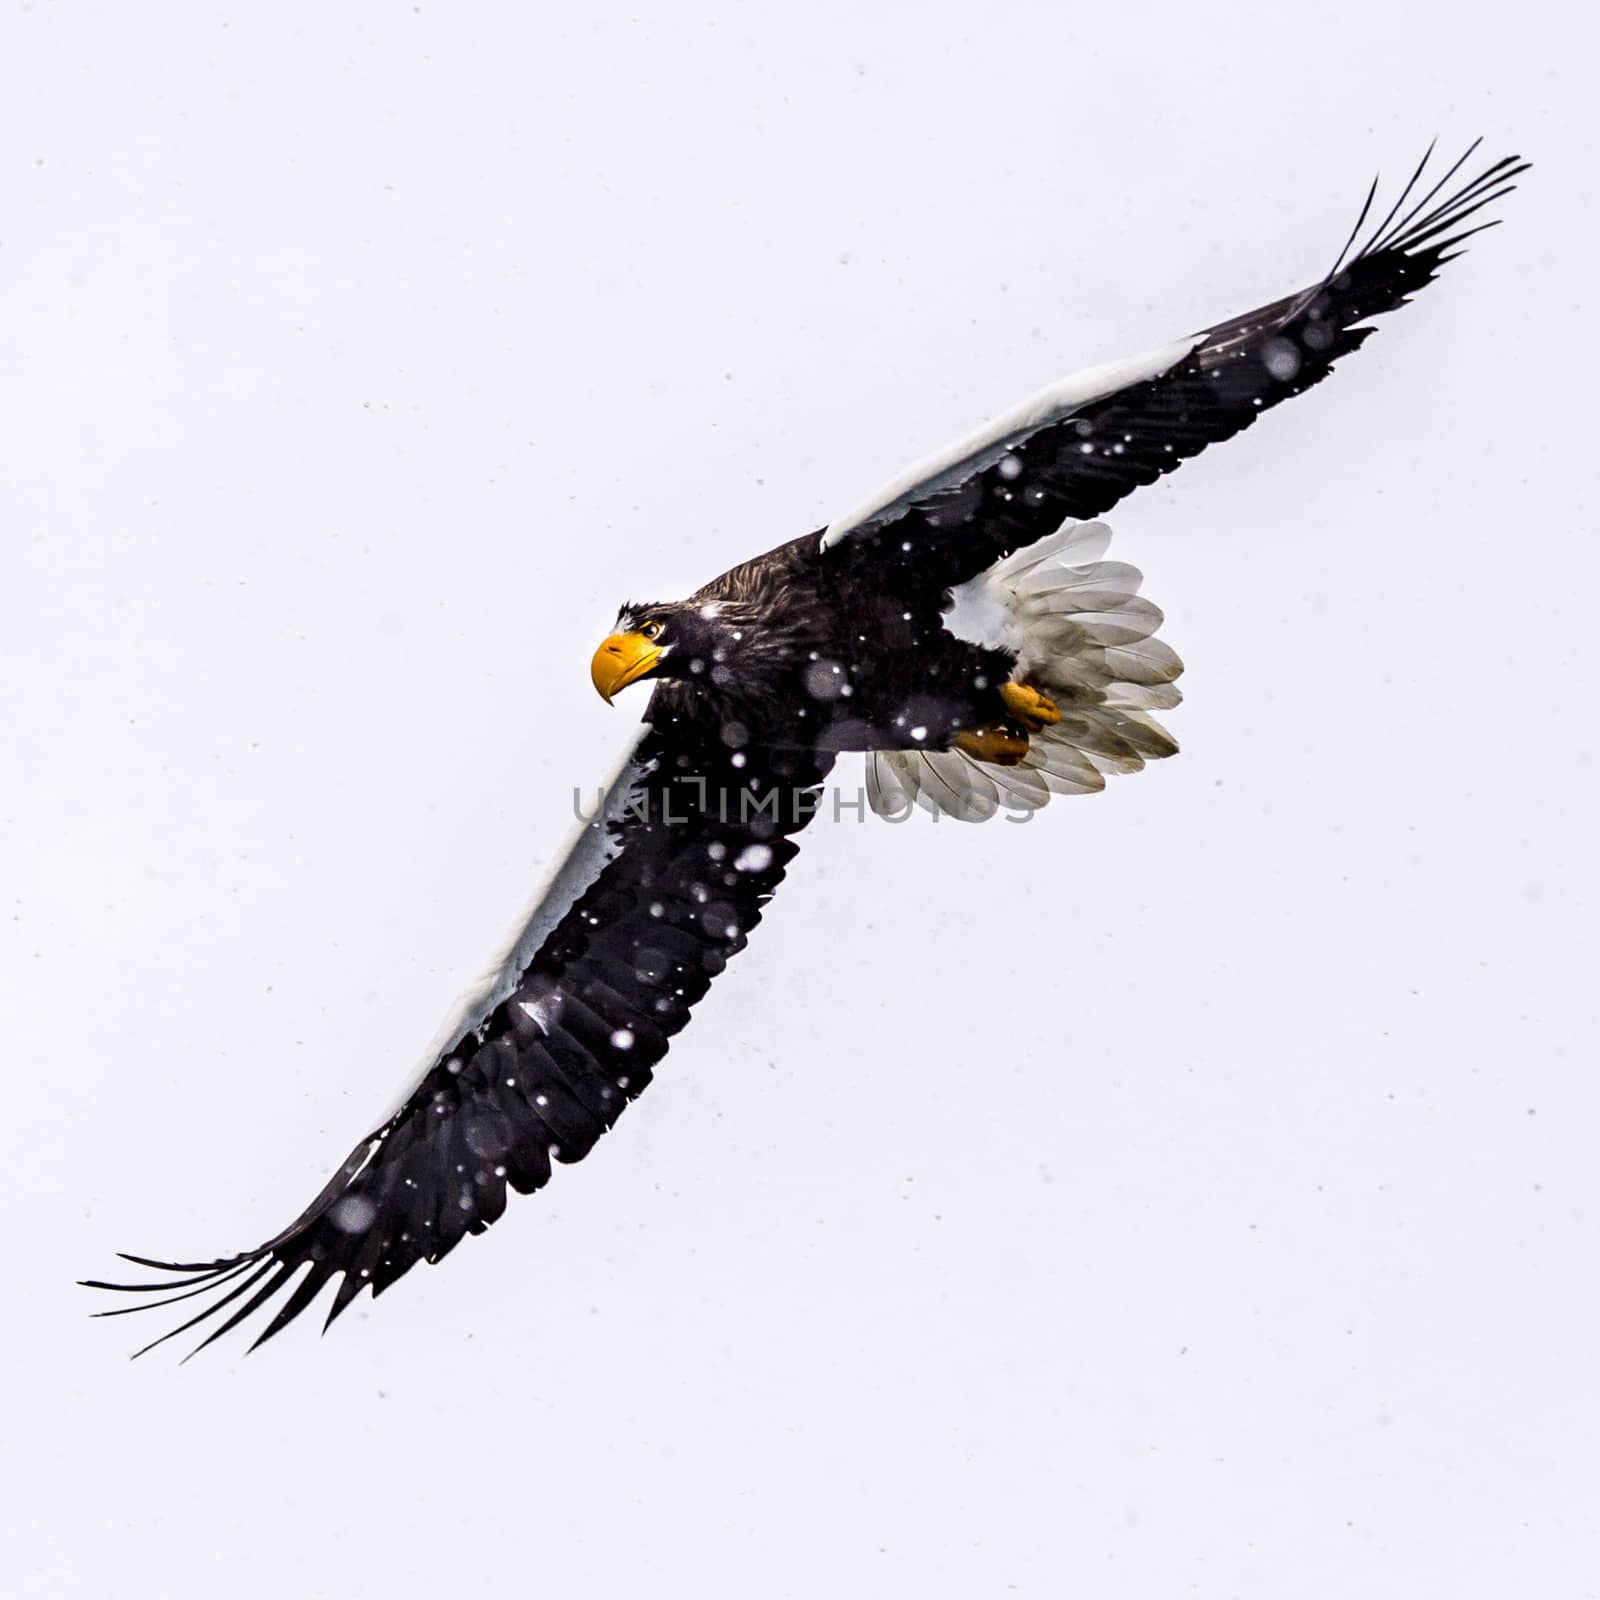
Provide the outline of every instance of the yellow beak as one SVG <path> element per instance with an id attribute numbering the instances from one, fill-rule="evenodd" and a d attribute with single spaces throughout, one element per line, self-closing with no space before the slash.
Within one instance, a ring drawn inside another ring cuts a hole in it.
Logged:
<path id="1" fill-rule="evenodd" d="M 641 631 L 625 634 L 614 634 L 605 639 L 596 651 L 591 664 L 591 677 L 596 690 L 609 705 L 619 691 L 652 671 L 663 653 L 662 649 L 653 644 Z"/>

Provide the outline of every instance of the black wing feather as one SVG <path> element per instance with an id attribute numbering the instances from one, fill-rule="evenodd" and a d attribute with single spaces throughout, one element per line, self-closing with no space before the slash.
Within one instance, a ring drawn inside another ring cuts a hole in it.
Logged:
<path id="1" fill-rule="evenodd" d="M 142 1353 L 236 1306 L 191 1353 L 222 1337 L 304 1273 L 251 1348 L 273 1337 L 309 1307 L 331 1280 L 338 1280 L 326 1327 L 368 1286 L 380 1294 L 419 1261 L 437 1262 L 469 1234 L 485 1231 L 505 1210 L 507 1186 L 525 1194 L 548 1182 L 553 1164 L 579 1161 L 650 1081 L 654 1067 L 730 955 L 741 949 L 798 847 L 792 838 L 808 821 L 829 759 L 798 753 L 730 752 L 715 733 L 663 715 L 638 748 L 646 772 L 623 815 L 605 824 L 612 857 L 551 930 L 503 1000 L 441 1055 L 393 1117 L 360 1142 L 310 1206 L 285 1231 L 255 1250 L 214 1262 L 182 1263 L 127 1256 L 133 1263 L 174 1275 L 171 1283 L 90 1281 L 91 1287 L 157 1297 L 101 1315 L 162 1307 L 217 1291 L 213 1302 L 136 1353 Z"/>
<path id="2" fill-rule="evenodd" d="M 1359 348 L 1373 330 L 1367 320 L 1404 305 L 1477 228 L 1462 227 L 1483 208 L 1505 197 L 1527 165 L 1514 156 L 1498 160 L 1439 200 L 1438 195 L 1477 148 L 1475 143 L 1402 215 L 1429 162 L 1426 156 L 1366 243 L 1347 264 L 1344 259 L 1372 212 L 1376 183 L 1332 272 L 1308 289 L 1208 328 L 1190 353 L 1161 375 L 1112 392 L 1041 428 L 1011 447 L 1008 460 L 988 466 L 953 488 L 947 485 L 884 523 L 843 537 L 828 553 L 869 571 L 886 566 L 904 569 L 923 585 L 941 590 L 971 578 L 1007 554 L 1053 532 L 1065 519 L 1096 517 L 1206 448 L 1249 427 L 1262 412 L 1324 380 L 1339 359 Z"/>

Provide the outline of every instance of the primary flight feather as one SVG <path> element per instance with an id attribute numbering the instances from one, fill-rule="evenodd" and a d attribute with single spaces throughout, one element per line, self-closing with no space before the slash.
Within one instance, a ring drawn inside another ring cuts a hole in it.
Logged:
<path id="1" fill-rule="evenodd" d="M 871 805 L 888 814 L 915 804 L 965 819 L 1044 804 L 1052 794 L 1088 792 L 1177 748 L 1153 714 L 1178 703 L 1179 658 L 1156 634 L 1161 618 L 1130 565 L 1101 559 L 1110 533 L 1094 520 L 1126 495 L 1316 383 L 1370 335 L 1365 319 L 1396 309 L 1437 274 L 1525 166 L 1512 156 L 1458 180 L 1475 147 L 1426 187 L 1427 157 L 1363 244 L 1377 185 L 1334 268 L 1303 291 L 1149 352 L 1063 380 L 904 473 L 845 517 L 731 569 L 682 601 L 626 605 L 590 663 L 593 684 L 607 702 L 637 680 L 654 683 L 640 737 L 495 963 L 460 1002 L 391 1113 L 357 1145 L 313 1202 L 273 1239 L 240 1255 L 192 1264 L 124 1256 L 159 1279 L 90 1285 L 135 1297 L 104 1315 L 196 1302 L 155 1344 L 210 1322 L 200 1348 L 275 1301 L 257 1344 L 279 1331 L 334 1282 L 329 1324 L 367 1287 L 379 1294 L 419 1261 L 435 1261 L 501 1216 L 509 1188 L 526 1194 L 584 1155 L 644 1088 L 695 1004 L 760 921 L 839 752 L 864 751 Z"/>

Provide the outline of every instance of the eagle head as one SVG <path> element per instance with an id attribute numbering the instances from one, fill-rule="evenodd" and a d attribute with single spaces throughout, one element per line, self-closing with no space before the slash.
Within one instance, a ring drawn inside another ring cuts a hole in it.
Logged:
<path id="1" fill-rule="evenodd" d="M 608 705 L 623 688 L 647 676 L 707 681 L 720 687 L 730 679 L 728 664 L 745 635 L 734 607 L 721 601 L 690 601 L 644 604 L 625 603 L 619 610 L 613 632 L 599 645 L 591 661 L 591 681 Z"/>

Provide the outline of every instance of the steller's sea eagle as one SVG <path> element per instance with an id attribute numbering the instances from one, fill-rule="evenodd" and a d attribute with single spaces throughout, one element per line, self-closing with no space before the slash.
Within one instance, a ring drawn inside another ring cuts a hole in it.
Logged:
<path id="1" fill-rule="evenodd" d="M 1152 714 L 1177 704 L 1178 656 L 1154 636 L 1161 619 L 1130 565 L 1100 560 L 1110 534 L 1093 518 L 1211 444 L 1247 428 L 1262 411 L 1316 384 L 1370 335 L 1366 320 L 1404 305 L 1485 221 L 1467 221 L 1509 191 L 1524 165 L 1511 156 L 1456 182 L 1475 145 L 1426 189 L 1427 158 L 1360 247 L 1376 183 L 1334 268 L 1305 290 L 1149 352 L 1058 381 L 972 435 L 916 464 L 846 516 L 735 567 L 683 600 L 626 605 L 592 660 L 592 682 L 606 701 L 639 679 L 654 683 L 639 739 L 492 966 L 456 1007 L 396 1104 L 289 1227 L 248 1253 L 192 1264 L 123 1257 L 167 1276 L 156 1282 L 90 1284 L 142 1297 L 103 1316 L 199 1298 L 201 1308 L 153 1345 L 225 1312 L 199 1349 L 280 1294 L 286 1296 L 255 1342 L 272 1337 L 337 1279 L 328 1325 L 368 1286 L 379 1294 L 420 1261 L 434 1262 L 501 1216 L 509 1187 L 526 1194 L 584 1155 L 646 1084 L 691 1010 L 761 918 L 840 751 L 865 751 L 870 804 L 882 813 L 917 805 L 966 818 L 1043 805 L 1052 793 L 1086 793 L 1177 748 Z"/>

